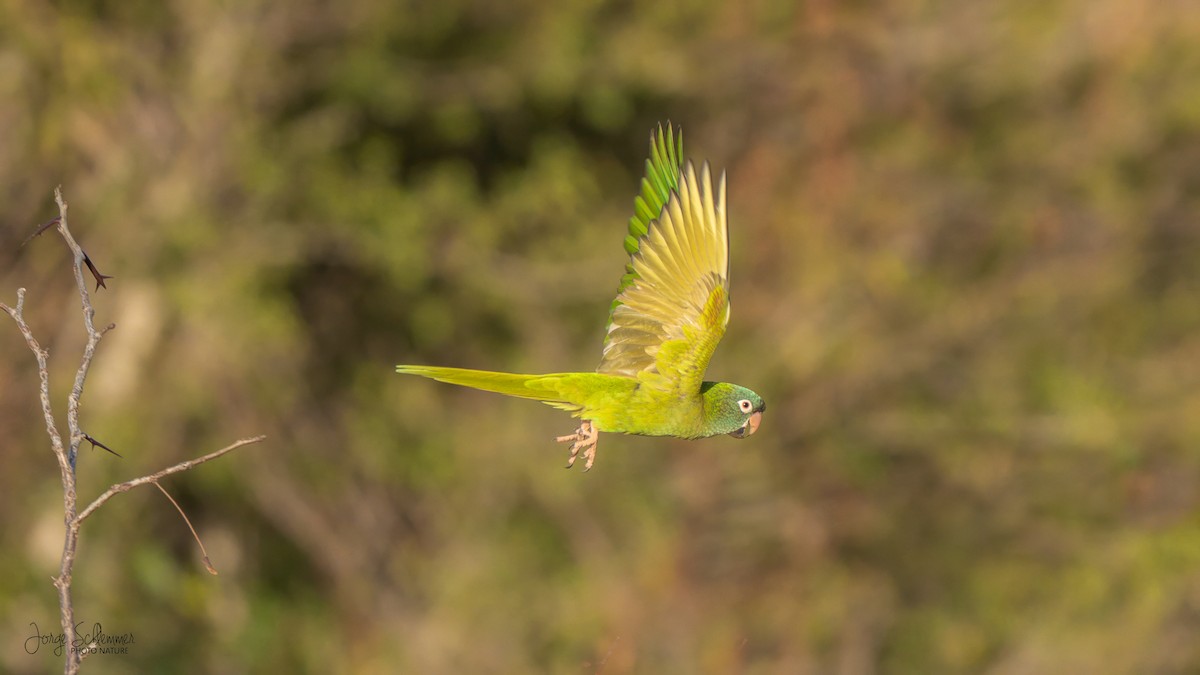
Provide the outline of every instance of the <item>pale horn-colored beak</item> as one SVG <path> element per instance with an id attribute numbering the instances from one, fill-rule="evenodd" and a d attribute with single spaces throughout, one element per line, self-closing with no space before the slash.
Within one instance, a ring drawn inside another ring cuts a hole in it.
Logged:
<path id="1" fill-rule="evenodd" d="M 729 434 L 736 438 L 743 438 L 753 434 L 758 428 L 761 422 L 762 416 L 762 412 L 753 412 L 743 426 Z"/>

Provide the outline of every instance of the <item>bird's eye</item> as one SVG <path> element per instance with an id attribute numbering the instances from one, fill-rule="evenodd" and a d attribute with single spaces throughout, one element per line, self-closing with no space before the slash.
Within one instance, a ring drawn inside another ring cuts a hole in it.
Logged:
<path id="1" fill-rule="evenodd" d="M 747 399 L 743 399 L 738 402 L 739 409 L 744 413 L 747 413 L 751 411 L 753 406 L 752 402 Z"/>

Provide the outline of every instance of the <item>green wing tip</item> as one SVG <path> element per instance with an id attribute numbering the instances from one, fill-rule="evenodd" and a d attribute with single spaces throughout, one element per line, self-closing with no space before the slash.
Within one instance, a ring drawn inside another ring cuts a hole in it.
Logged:
<path id="1" fill-rule="evenodd" d="M 624 244 L 624 248 L 629 255 L 632 255 L 638 251 L 639 247 L 637 238 L 631 234 L 626 236 Z"/>
<path id="2" fill-rule="evenodd" d="M 635 242 L 647 233 L 650 223 L 660 215 L 662 209 L 668 201 L 672 191 L 677 190 L 682 172 L 682 129 L 676 129 L 668 119 L 665 126 L 661 123 L 650 135 L 649 156 L 645 163 L 645 175 L 640 185 L 640 194 L 634 197 L 634 215 L 629 222 L 629 234 Z"/>
<path id="3" fill-rule="evenodd" d="M 677 190 L 682 174 L 683 140 L 682 129 L 675 127 L 669 119 L 665 125 L 661 122 L 650 134 L 649 156 L 645 163 L 645 174 L 640 184 L 640 193 L 634 197 L 634 214 L 629 221 L 628 232 L 623 243 L 625 251 L 632 257 L 640 248 L 640 240 L 648 233 L 650 224 L 659 217 L 672 192 Z M 629 266 L 627 272 L 622 278 L 618 293 L 628 287 L 638 277 Z M 618 305 L 620 301 L 614 301 L 613 308 Z"/>
<path id="4" fill-rule="evenodd" d="M 665 133 L 661 122 L 658 127 L 656 139 L 654 133 L 651 134 L 651 150 L 652 156 L 659 155 L 661 158 L 660 165 L 664 164 L 677 167 L 681 164 L 682 157 L 683 131 L 681 126 L 677 130 L 669 119 L 666 124 Z"/>

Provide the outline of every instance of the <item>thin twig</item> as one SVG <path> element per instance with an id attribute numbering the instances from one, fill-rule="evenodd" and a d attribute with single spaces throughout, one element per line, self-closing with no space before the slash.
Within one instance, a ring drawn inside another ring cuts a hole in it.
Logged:
<path id="1" fill-rule="evenodd" d="M 59 222 L 59 217 L 56 217 L 41 225 L 28 237 L 22 242 L 22 246 L 28 244 L 33 239 L 39 236 L 48 229 Z"/>
<path id="2" fill-rule="evenodd" d="M 48 361 L 48 352 L 42 349 L 25 320 L 23 314 L 26 288 L 19 288 L 17 292 L 18 299 L 14 309 L 0 302 L 0 307 L 13 318 L 37 361 L 40 381 L 40 398 L 47 431 L 55 454 L 59 461 L 61 471 L 65 474 L 71 471 L 66 459 L 62 439 L 58 431 L 52 410 L 49 387 Z"/>
<path id="3" fill-rule="evenodd" d="M 157 480 L 152 482 L 175 507 L 189 528 L 201 551 L 203 561 L 208 572 L 213 575 L 218 575 L 217 571 L 213 566 L 204 546 L 198 534 L 184 511 L 174 498 L 162 486 Z"/>
<path id="4" fill-rule="evenodd" d="M 254 437 L 241 439 L 221 449 L 198 458 L 188 460 L 148 475 L 113 485 L 81 511 L 76 520 L 76 526 L 90 516 L 93 512 L 110 499 L 117 494 L 126 492 L 138 486 L 150 483 L 155 483 L 163 477 L 191 469 L 195 466 L 215 459 L 231 451 L 246 445 L 259 442 L 265 439 L 264 434 Z"/>

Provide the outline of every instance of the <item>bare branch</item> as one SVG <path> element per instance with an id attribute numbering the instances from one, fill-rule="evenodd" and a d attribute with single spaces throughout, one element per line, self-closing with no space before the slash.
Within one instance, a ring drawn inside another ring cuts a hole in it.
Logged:
<path id="1" fill-rule="evenodd" d="M 28 237 L 22 242 L 22 246 L 26 245 L 33 239 L 39 236 L 48 229 L 59 222 L 59 217 L 56 217 L 41 225 Z"/>
<path id="2" fill-rule="evenodd" d="M 155 481 L 153 483 L 175 507 L 189 528 L 201 551 L 203 561 L 208 572 L 213 575 L 218 575 L 217 570 L 213 566 L 205 548 L 198 534 L 181 506 L 159 482 Z"/>
<path id="3" fill-rule="evenodd" d="M 94 323 L 95 313 L 83 274 L 85 254 L 69 230 L 67 215 L 68 207 L 62 196 L 61 187 L 56 187 L 55 198 L 60 211 L 57 229 L 74 255 L 73 269 L 81 302 L 87 339 L 84 351 L 68 401 L 67 423 L 68 427 L 68 457 L 70 465 L 74 467 L 79 445 L 83 439 L 79 421 L 79 407 L 85 381 L 97 346 L 107 329 L 103 332 L 96 330 Z"/>
<path id="4" fill-rule="evenodd" d="M 26 289 L 19 288 L 15 308 L 0 301 L 0 308 L 13 318 L 37 361 L 40 381 L 40 396 L 46 427 L 60 470 L 63 492 L 65 534 L 59 573 L 52 581 L 58 592 L 61 625 L 64 636 L 74 635 L 75 623 L 71 591 L 73 569 L 81 525 L 84 520 L 114 495 L 145 483 L 154 483 L 177 508 L 200 545 L 205 565 L 211 573 L 216 574 L 203 545 L 183 510 L 157 481 L 163 477 L 190 469 L 197 465 L 217 458 L 237 448 L 263 440 L 264 436 L 242 439 L 222 449 L 199 458 L 183 462 L 150 475 L 113 485 L 79 514 L 77 500 L 75 466 L 79 445 L 86 440 L 109 451 L 114 452 L 81 430 L 79 414 L 84 384 L 100 339 L 115 326 L 110 324 L 98 331 L 94 324 L 94 311 L 83 273 L 84 265 L 93 274 L 99 288 L 105 287 L 105 280 L 113 277 L 101 274 L 70 233 L 67 220 L 67 205 L 59 188 L 55 189 L 55 199 L 60 211 L 59 216 L 40 226 L 26 241 L 35 237 L 55 225 L 73 254 L 73 268 L 80 299 L 87 339 L 83 353 L 68 400 L 67 414 L 68 436 L 65 443 L 58 429 L 51 407 L 47 351 L 39 345 L 23 316 Z M 76 674 L 87 649 L 81 652 L 73 646 L 66 650 L 64 672 L 68 675 Z"/>
<path id="5" fill-rule="evenodd" d="M 198 458 L 188 460 L 148 475 L 113 485 L 79 513 L 75 521 L 77 526 L 103 504 L 117 494 L 128 491 L 138 486 L 150 483 L 156 483 L 163 477 L 188 470 L 198 465 L 212 460 L 243 446 L 259 442 L 265 439 L 265 434 L 253 437 L 241 439 L 221 449 Z"/>
<path id="6" fill-rule="evenodd" d="M 38 365 L 40 384 L 40 398 L 47 431 L 51 441 L 53 450 L 59 462 L 60 470 L 64 476 L 72 471 L 68 462 L 61 436 L 58 431 L 51 404 L 49 385 L 48 362 L 48 352 L 43 350 L 23 317 L 23 311 L 26 294 L 26 288 L 18 288 L 18 299 L 15 309 L 0 302 L 0 307 L 13 318 L 31 350 L 34 354 Z"/>

